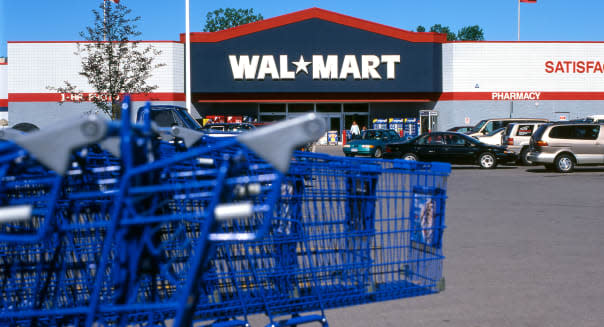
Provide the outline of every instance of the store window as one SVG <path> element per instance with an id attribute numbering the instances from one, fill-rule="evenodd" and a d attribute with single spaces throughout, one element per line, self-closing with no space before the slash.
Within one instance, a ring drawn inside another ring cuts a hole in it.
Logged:
<path id="1" fill-rule="evenodd" d="M 288 107 L 288 112 L 291 113 L 299 113 L 310 112 L 314 112 L 314 105 L 311 103 L 304 103 L 300 104 L 289 104 Z"/>

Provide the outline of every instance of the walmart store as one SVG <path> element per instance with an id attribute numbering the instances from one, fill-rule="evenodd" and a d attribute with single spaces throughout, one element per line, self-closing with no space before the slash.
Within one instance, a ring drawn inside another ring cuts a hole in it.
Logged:
<path id="1" fill-rule="evenodd" d="M 447 42 L 444 34 L 411 32 L 316 8 L 312 8 L 218 32 L 191 34 L 193 116 L 200 118 L 214 115 L 247 117 L 263 122 L 285 119 L 310 111 L 322 113 L 332 131 L 349 128 L 352 120 L 370 128 L 375 119 L 406 118 L 419 119 L 423 130 L 443 130 L 453 126 L 475 124 L 482 119 L 501 117 L 533 117 L 557 120 L 574 119 L 593 114 L 604 114 L 604 42 Z M 62 119 L 94 110 L 89 98 L 96 95 L 80 75 L 80 59 L 74 52 L 78 43 L 74 41 L 36 42 L 8 41 L 8 65 L 0 66 L 0 96 L 0 105 L 4 96 L 10 125 L 22 122 L 30 122 L 42 127 Z M 155 70 L 149 84 L 159 86 L 152 94 L 133 96 L 138 105 L 149 99 L 158 104 L 174 104 L 184 106 L 184 35 L 177 41 L 143 41 L 161 51 L 155 62 L 166 64 Z M 48 89 L 62 85 L 67 80 L 83 89 L 80 95 L 59 94 Z"/>

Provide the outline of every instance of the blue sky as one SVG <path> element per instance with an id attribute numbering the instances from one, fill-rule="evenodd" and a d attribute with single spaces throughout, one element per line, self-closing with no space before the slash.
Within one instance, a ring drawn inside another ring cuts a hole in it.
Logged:
<path id="1" fill-rule="evenodd" d="M 517 0 L 398 0 L 364 1 L 336 0 L 320 1 L 300 0 L 294 1 L 190 0 L 191 10 L 191 31 L 201 31 L 206 13 L 219 8 L 252 8 L 267 18 L 313 7 L 317 7 L 403 29 L 414 30 L 419 24 L 428 28 L 434 24 L 449 25 L 454 32 L 467 25 L 478 25 L 484 29 L 486 41 L 508 41 L 517 39 Z M 79 32 L 94 21 L 91 10 L 99 5 L 102 0 L 0 0 L 0 56 L 6 56 L 6 41 L 71 41 L 80 39 Z M 604 41 L 604 20 L 601 15 L 604 10 L 604 0 L 538 0 L 536 4 L 521 4 L 521 41 Z M 133 10 L 133 14 L 142 17 L 139 27 L 144 40 L 176 40 L 185 29 L 184 0 L 120 0 Z"/>

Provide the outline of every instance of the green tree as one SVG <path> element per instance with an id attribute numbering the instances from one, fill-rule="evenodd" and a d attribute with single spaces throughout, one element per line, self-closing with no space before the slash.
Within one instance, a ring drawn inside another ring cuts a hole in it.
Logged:
<path id="1" fill-rule="evenodd" d="M 484 40 L 484 34 L 482 28 L 481 29 L 478 25 L 474 25 L 472 26 L 468 26 L 464 27 L 458 31 L 457 35 L 457 39 L 460 40 Z"/>
<path id="2" fill-rule="evenodd" d="M 263 16 L 260 14 L 255 15 L 253 9 L 241 9 L 229 8 L 223 9 L 221 8 L 208 13 L 207 12 L 205 25 L 203 29 L 204 32 L 214 32 L 261 20 L 263 20 Z"/>
<path id="3" fill-rule="evenodd" d="M 420 25 L 416 28 L 417 33 L 418 32 L 425 32 L 426 30 L 424 26 Z"/>
<path id="4" fill-rule="evenodd" d="M 93 9 L 94 24 L 85 28 L 79 35 L 88 42 L 77 43 L 77 50 L 75 54 L 80 56 L 82 70 L 79 74 L 87 78 L 89 84 L 95 90 L 96 94 L 86 99 L 81 98 L 82 91 L 75 85 L 66 80 L 64 87 L 46 87 L 61 93 L 73 94 L 71 98 L 78 102 L 90 100 L 102 111 L 113 119 L 120 119 L 121 111 L 119 104 L 121 95 L 128 93 L 138 93 L 147 94 L 159 87 L 155 85 L 148 85 L 146 81 L 150 77 L 153 70 L 166 64 L 153 64 L 153 58 L 161 53 L 150 45 L 143 47 L 139 47 L 140 41 L 132 40 L 142 35 L 137 29 L 136 23 L 141 17 L 129 18 L 131 10 L 121 3 L 115 4 L 111 1 L 102 1 L 98 10 Z"/>
<path id="5" fill-rule="evenodd" d="M 435 24 L 430 28 L 430 32 L 433 32 L 445 34 L 447 35 L 447 39 L 448 41 L 457 40 L 457 37 L 455 33 L 451 32 L 450 28 L 447 26 L 443 26 L 440 24 Z"/>

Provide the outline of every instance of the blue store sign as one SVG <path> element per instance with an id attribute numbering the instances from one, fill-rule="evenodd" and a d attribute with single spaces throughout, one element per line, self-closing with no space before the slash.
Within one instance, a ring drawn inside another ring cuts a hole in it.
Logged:
<path id="1" fill-rule="evenodd" d="M 280 25 L 270 20 L 254 23 L 253 27 L 245 26 L 240 28 L 254 28 L 254 32 L 238 34 L 226 31 L 216 33 L 231 33 L 230 37 L 219 40 L 204 41 L 203 36 L 192 43 L 192 91 L 196 93 L 247 93 L 251 92 L 274 93 L 294 92 L 309 93 L 349 93 L 354 92 L 383 93 L 438 93 L 442 91 L 442 42 L 409 41 L 397 36 L 393 28 L 366 22 L 355 24 L 357 20 L 350 17 L 351 24 L 340 24 L 341 15 L 317 9 L 306 10 L 308 19 L 298 19 L 301 12 L 279 17 Z M 414 34 L 399 29 L 400 33 Z M 288 16 L 292 16 L 292 22 L 287 22 Z M 387 32 L 381 33 L 380 28 Z"/>

